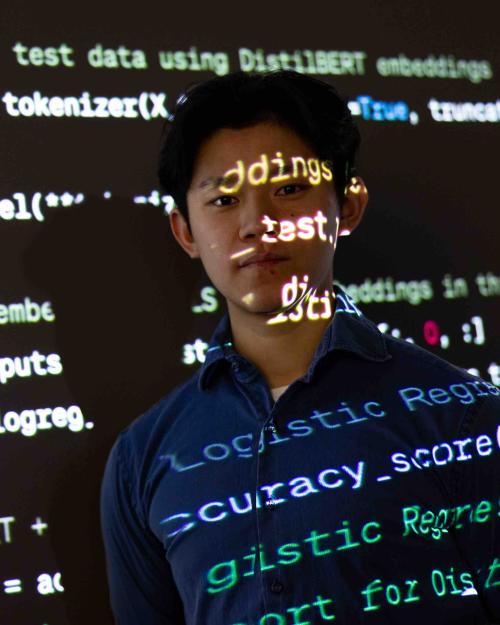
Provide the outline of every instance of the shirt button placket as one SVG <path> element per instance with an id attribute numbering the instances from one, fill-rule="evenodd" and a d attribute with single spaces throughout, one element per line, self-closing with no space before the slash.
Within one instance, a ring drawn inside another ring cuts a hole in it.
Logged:
<path id="1" fill-rule="evenodd" d="M 273 510 L 276 504 L 275 505 L 275 500 L 271 499 L 269 499 L 265 501 L 265 505 L 267 509 L 268 510 Z"/>
<path id="2" fill-rule="evenodd" d="M 271 582 L 269 587 L 271 592 L 274 594 L 280 594 L 283 592 L 284 586 L 282 582 L 277 579 L 276 579 Z"/>
<path id="3" fill-rule="evenodd" d="M 274 434 L 277 433 L 277 429 L 275 424 L 273 420 L 270 420 L 264 427 L 265 430 Z M 271 511 L 275 509 L 277 506 L 277 501 L 273 498 L 271 498 L 265 501 L 265 503 L 266 508 Z"/>
<path id="4" fill-rule="evenodd" d="M 277 432 L 276 424 L 272 418 L 264 427 L 264 430 L 271 433 L 276 434 Z"/>
<path id="5" fill-rule="evenodd" d="M 262 523 L 261 528 L 262 542 L 268 544 L 267 538 L 276 537 L 276 524 L 277 520 L 274 510 L 279 507 L 280 500 L 279 497 L 269 493 L 267 498 L 263 503 L 264 512 L 261 518 Z M 281 604 L 283 600 L 284 584 L 279 578 L 276 577 L 271 579 L 267 578 L 266 585 L 270 603 L 268 607 L 270 612 L 279 612 L 283 607 Z M 275 472 L 274 465 L 275 463 L 273 451 L 273 447 L 266 446 L 266 452 L 259 456 L 260 460 L 258 464 L 258 483 L 271 484 L 270 476 Z M 277 437 L 278 431 L 274 418 L 268 414 L 266 422 L 262 425 L 261 436 L 266 435 L 266 440 L 272 440 Z"/>

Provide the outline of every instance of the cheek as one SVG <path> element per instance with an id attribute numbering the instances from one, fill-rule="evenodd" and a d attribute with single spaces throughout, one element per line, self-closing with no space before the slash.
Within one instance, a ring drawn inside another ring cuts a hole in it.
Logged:
<path id="1" fill-rule="evenodd" d="M 338 205 L 336 201 L 331 201 L 327 206 L 326 212 L 327 222 L 325 228 L 328 232 L 337 234 L 340 221 L 340 211 Z"/>
<path id="2" fill-rule="evenodd" d="M 216 241 L 211 242 L 206 240 L 203 247 L 200 252 L 200 256 L 202 261 L 205 268 L 211 268 L 216 269 L 221 268 L 221 265 L 227 257 L 227 255 L 224 251 L 220 243 Z"/>
<path id="3" fill-rule="evenodd" d="M 205 232 L 200 232 L 196 239 L 202 262 L 207 271 L 211 270 L 220 273 L 228 270 L 232 262 L 230 257 L 232 252 L 231 244 L 231 240 L 228 233 L 219 228 L 210 227 L 206 226 Z"/>

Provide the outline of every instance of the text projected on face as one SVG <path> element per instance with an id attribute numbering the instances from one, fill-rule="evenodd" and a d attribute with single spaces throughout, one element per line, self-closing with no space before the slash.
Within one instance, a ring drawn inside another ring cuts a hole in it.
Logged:
<path id="1" fill-rule="evenodd" d="M 271 159 L 265 154 L 261 154 L 260 158 L 245 168 L 244 160 L 237 160 L 235 167 L 226 171 L 219 183 L 219 190 L 224 193 L 237 193 L 246 179 L 250 185 L 257 186 L 272 183 L 285 182 L 302 177 L 314 186 L 319 185 L 324 180 L 330 182 L 333 178 L 331 161 L 314 158 L 305 158 L 301 156 L 292 156 L 288 165 L 284 159 L 282 152 L 277 151 L 275 157 Z"/>
<path id="2" fill-rule="evenodd" d="M 291 280 L 284 285 L 282 289 L 282 307 L 289 310 L 292 306 L 292 311 L 287 313 L 281 312 L 267 321 L 268 325 L 273 325 L 290 321 L 298 322 L 305 318 L 312 320 L 329 319 L 332 315 L 332 295 L 327 288 L 321 297 L 316 296 L 316 290 L 308 286 L 309 276 L 305 274 L 303 278 L 299 283 L 297 276 L 294 275 Z"/>

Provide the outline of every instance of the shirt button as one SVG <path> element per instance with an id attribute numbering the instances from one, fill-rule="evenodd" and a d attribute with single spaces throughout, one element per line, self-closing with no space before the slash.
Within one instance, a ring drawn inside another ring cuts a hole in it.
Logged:
<path id="1" fill-rule="evenodd" d="M 279 594 L 283 591 L 284 587 L 282 583 L 278 580 L 272 580 L 274 581 L 270 584 L 270 588 L 271 592 L 275 594 Z"/>

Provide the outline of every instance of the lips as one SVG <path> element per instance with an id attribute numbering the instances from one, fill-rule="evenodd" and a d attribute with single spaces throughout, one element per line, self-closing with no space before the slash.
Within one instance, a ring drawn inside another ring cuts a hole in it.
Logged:
<path id="1" fill-rule="evenodd" d="M 241 268 L 245 266 L 252 265 L 252 264 L 269 262 L 287 260 L 287 258 L 277 254 L 267 253 L 263 253 L 261 254 L 255 254 L 248 257 L 244 260 L 240 262 L 238 266 Z"/>

